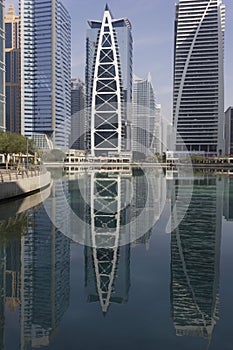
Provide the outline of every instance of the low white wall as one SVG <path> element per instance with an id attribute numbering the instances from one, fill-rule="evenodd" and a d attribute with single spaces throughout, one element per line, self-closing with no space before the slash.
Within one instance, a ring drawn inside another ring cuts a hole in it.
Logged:
<path id="1" fill-rule="evenodd" d="M 0 183 L 0 200 L 2 200 L 22 195 L 38 190 L 49 185 L 51 181 L 51 176 L 50 172 L 45 172 L 47 173 L 43 173 L 38 176 L 30 177 L 25 177 L 24 179 L 20 179 L 16 181 L 8 182 L 4 182 Z"/>

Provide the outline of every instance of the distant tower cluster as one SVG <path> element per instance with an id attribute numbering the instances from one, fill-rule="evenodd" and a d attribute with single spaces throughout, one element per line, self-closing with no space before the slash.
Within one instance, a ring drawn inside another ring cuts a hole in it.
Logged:
<path id="1" fill-rule="evenodd" d="M 224 74 L 223 70 L 224 50 L 225 8 L 222 4 L 222 0 L 199 0 L 194 1 L 186 0 L 180 0 L 176 8 L 175 31 L 174 62 L 174 80 L 173 103 L 173 125 L 177 131 L 176 140 L 176 149 L 181 151 L 187 148 L 190 151 L 203 151 L 209 153 L 220 154 L 224 154 Z"/>
<path id="2" fill-rule="evenodd" d="M 6 89 L 6 130 L 12 132 L 21 133 L 21 83 L 20 68 L 21 64 L 20 53 L 20 18 L 16 13 L 13 5 L 10 5 L 8 11 L 4 17 L 5 29 L 5 55 L 6 73 L 5 77 Z"/>
<path id="3" fill-rule="evenodd" d="M 86 46 L 87 50 L 86 65 L 86 84 L 89 133 L 88 144 L 92 156 L 98 156 L 102 155 L 107 156 L 111 153 L 118 154 L 126 150 L 131 151 L 131 114 L 129 109 L 132 99 L 132 43 L 131 24 L 127 18 L 115 20 L 112 15 L 107 5 L 106 7 L 102 21 L 88 21 L 90 28 L 87 32 L 87 41 Z"/>
<path id="4" fill-rule="evenodd" d="M 224 102 L 224 51 L 225 7 L 220 0 L 180 0 L 176 6 L 174 42 L 173 107 L 173 132 L 169 140 L 174 144 L 168 147 L 163 147 L 164 132 L 160 106 L 156 103 L 150 75 L 147 79 L 132 79 L 132 60 L 133 44 L 131 23 L 127 18 L 115 19 L 106 4 L 102 20 L 89 20 L 86 41 L 85 89 L 82 81 L 71 82 L 71 18 L 61 0 L 20 0 L 20 17 L 16 14 L 12 4 L 5 16 L 5 29 L 3 23 L 3 14 L 4 0 L 0 5 L 1 26 L 0 37 L 0 129 L 21 133 L 34 140 L 39 148 L 75 148 L 88 150 L 90 157 L 115 157 L 124 154 L 132 155 L 132 151 L 146 153 L 146 157 L 173 147 L 178 151 L 186 150 L 208 154 L 219 155 L 231 153 L 228 137 L 229 119 L 225 125 Z"/>

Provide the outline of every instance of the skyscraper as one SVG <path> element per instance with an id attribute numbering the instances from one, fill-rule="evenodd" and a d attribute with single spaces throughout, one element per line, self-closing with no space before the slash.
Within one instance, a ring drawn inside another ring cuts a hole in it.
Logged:
<path id="1" fill-rule="evenodd" d="M 129 107 L 132 99 L 132 42 L 131 25 L 128 19 L 124 18 L 115 20 L 112 15 L 107 5 L 106 6 L 102 21 L 88 21 L 90 27 L 87 31 L 86 54 L 86 76 L 87 110 L 88 108 L 87 122 L 89 130 L 88 145 L 92 156 L 98 156 L 102 155 L 107 156 L 111 153 L 119 154 L 123 151 L 131 151 L 131 120 Z"/>
<path id="2" fill-rule="evenodd" d="M 133 110 L 132 137 L 133 141 L 132 148 L 134 152 L 139 152 L 145 156 L 152 155 L 156 152 L 161 152 L 161 122 L 159 105 L 156 105 L 155 93 L 153 87 L 150 72 L 146 79 L 141 79 L 134 76 L 133 89 Z"/>
<path id="3" fill-rule="evenodd" d="M 22 133 L 29 137 L 35 137 L 39 135 L 44 138 L 53 142 L 53 147 L 60 148 L 67 148 L 69 143 L 71 104 L 70 100 L 71 66 L 71 19 L 69 14 L 61 0 L 30 0 L 26 2 L 21 0 L 20 4 L 21 26 L 21 41 L 22 59 L 21 70 L 22 92 Z"/>
<path id="4" fill-rule="evenodd" d="M 185 145 L 189 151 L 204 151 L 208 153 L 223 154 L 224 150 L 224 78 L 223 74 L 224 46 L 225 7 L 222 3 L 222 0 L 180 0 L 176 7 L 175 30 L 174 63 L 173 112 L 173 124 L 177 131 L 176 140 L 176 150 L 183 150 Z"/>
<path id="5" fill-rule="evenodd" d="M 86 109 L 85 106 L 86 102 L 85 95 L 85 84 L 79 79 L 72 79 L 71 86 L 71 133 L 70 148 L 74 149 L 83 150 L 86 148 L 85 143 L 85 134 L 86 130 L 85 119 L 85 113 Z"/>
<path id="6" fill-rule="evenodd" d="M 7 13 L 4 18 L 5 28 L 5 47 L 6 77 L 6 127 L 7 131 L 19 133 L 21 132 L 21 94 L 20 71 L 20 51 L 19 30 L 20 20 L 16 13 L 13 5 L 10 5 Z"/>
<path id="7" fill-rule="evenodd" d="M 0 4 L 0 131 L 4 130 L 5 128 L 5 67 L 4 48 L 5 47 L 4 40 L 4 22 L 3 18 L 4 14 L 3 15 L 5 1 L 1 1 Z"/>

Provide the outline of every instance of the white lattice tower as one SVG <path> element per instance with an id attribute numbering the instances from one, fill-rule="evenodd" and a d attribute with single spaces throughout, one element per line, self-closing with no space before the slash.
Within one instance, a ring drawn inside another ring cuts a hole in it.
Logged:
<path id="1" fill-rule="evenodd" d="M 98 152 L 100 153 L 113 152 L 120 153 L 122 144 L 122 105 L 121 82 L 120 62 L 119 61 L 118 46 L 116 36 L 112 23 L 112 16 L 107 6 L 104 13 L 104 14 L 97 45 L 97 51 L 95 59 L 94 77 L 92 95 L 91 120 L 91 150 L 92 156 L 96 156 Z"/>

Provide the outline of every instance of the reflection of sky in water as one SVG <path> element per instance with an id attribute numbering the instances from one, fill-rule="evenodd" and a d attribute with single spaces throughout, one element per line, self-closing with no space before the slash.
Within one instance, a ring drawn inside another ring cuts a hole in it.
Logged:
<path id="1" fill-rule="evenodd" d="M 1 349 L 18 349 L 20 342 L 25 345 L 25 349 L 31 349 L 32 344 L 49 349 L 88 349 L 94 347 L 98 349 L 150 349 L 154 348 L 171 349 L 206 349 L 209 341 L 211 349 L 230 349 L 232 344 L 232 297 L 233 293 L 232 272 L 232 226 L 230 210 L 232 206 L 232 178 L 212 177 L 195 180 L 192 201 L 186 216 L 179 227 L 170 234 L 164 234 L 165 223 L 161 222 L 150 233 L 130 245 L 117 248 L 114 257 L 114 249 L 101 250 L 74 244 L 53 226 L 43 207 L 38 207 L 0 222 L 0 257 L 1 261 L 0 278 L 0 339 Z M 61 211 L 61 202 L 53 207 Z M 187 335 L 176 337 L 176 333 Z M 69 189 L 68 183 L 62 187 Z M 68 193 L 71 199 L 71 188 Z M 6 226 L 9 234 L 7 237 Z"/>

